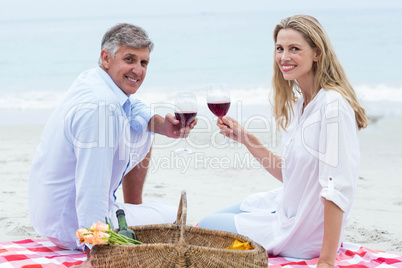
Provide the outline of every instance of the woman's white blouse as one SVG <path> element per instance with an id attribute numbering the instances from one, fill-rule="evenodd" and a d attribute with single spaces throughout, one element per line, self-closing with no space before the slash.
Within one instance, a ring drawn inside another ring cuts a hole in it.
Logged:
<path id="1" fill-rule="evenodd" d="M 236 215 L 235 220 L 237 231 L 249 237 L 263 246 L 269 254 L 303 258 L 319 257 L 323 238 L 324 210 L 324 198 L 333 202 L 344 212 L 341 239 L 350 214 L 357 184 L 360 153 L 359 152 L 358 129 L 354 112 L 347 100 L 338 93 L 332 90 L 320 90 L 313 100 L 308 104 L 302 113 L 303 97 L 298 98 L 293 107 L 294 115 L 288 128 L 282 135 L 282 167 L 283 187 L 269 192 L 253 194 L 244 200 L 240 208 L 246 212 Z"/>

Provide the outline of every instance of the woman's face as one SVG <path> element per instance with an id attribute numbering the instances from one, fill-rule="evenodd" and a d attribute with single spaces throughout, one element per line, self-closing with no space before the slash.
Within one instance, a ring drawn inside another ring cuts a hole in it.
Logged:
<path id="1" fill-rule="evenodd" d="M 314 75 L 312 70 L 313 62 L 317 61 L 318 59 L 317 49 L 312 49 L 304 38 L 301 32 L 291 29 L 283 29 L 278 32 L 276 46 L 276 61 L 283 74 L 284 80 L 297 80 L 300 86 L 311 86 L 313 81 Z"/>

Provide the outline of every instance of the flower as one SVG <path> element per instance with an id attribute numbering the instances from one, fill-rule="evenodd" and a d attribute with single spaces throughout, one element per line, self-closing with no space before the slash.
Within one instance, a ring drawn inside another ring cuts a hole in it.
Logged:
<path id="1" fill-rule="evenodd" d="M 142 244 L 141 242 L 127 237 L 123 235 L 118 234 L 111 229 L 109 223 L 105 224 L 99 221 L 93 224 L 90 228 L 81 228 L 76 231 L 76 237 L 80 243 L 88 243 L 94 245 L 100 245 L 104 244 L 117 245 L 115 244 L 123 245 Z"/>
<path id="2" fill-rule="evenodd" d="M 93 231 L 98 231 L 105 232 L 110 230 L 110 226 L 107 224 L 103 224 L 102 222 L 98 221 L 95 225 L 95 223 L 91 226 L 90 231 L 95 232 Z"/>
<path id="3" fill-rule="evenodd" d="M 104 233 L 106 232 L 98 231 L 96 232 L 94 232 L 92 243 L 94 245 L 100 244 L 104 244 L 108 243 L 109 237 L 110 239 L 110 234 Z"/>
<path id="4" fill-rule="evenodd" d="M 88 229 L 84 228 L 80 228 L 82 229 L 78 229 L 76 232 L 76 238 L 79 239 L 80 239 L 80 243 L 82 243 L 84 240 L 84 236 L 89 233 Z"/>
<path id="5" fill-rule="evenodd" d="M 90 233 L 84 236 L 84 241 L 82 242 L 92 244 L 93 242 L 93 234 Z"/>

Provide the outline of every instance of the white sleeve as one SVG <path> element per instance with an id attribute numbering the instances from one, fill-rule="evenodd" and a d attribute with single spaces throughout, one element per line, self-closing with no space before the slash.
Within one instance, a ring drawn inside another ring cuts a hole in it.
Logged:
<path id="1" fill-rule="evenodd" d="M 355 195 L 358 176 L 358 169 L 360 157 L 357 125 L 354 112 L 347 101 L 341 97 L 330 101 L 323 107 L 321 112 L 322 116 L 320 137 L 319 138 L 319 181 L 322 187 L 320 196 L 335 203 L 341 210 L 345 211 L 349 210 Z"/>
<path id="2" fill-rule="evenodd" d="M 131 118 L 129 119 L 131 128 L 137 132 L 140 133 L 146 132 L 148 124 L 149 121 L 154 115 L 151 111 L 150 107 L 148 105 L 141 101 L 137 99 L 135 99 L 131 97 L 130 99 L 131 103 Z"/>

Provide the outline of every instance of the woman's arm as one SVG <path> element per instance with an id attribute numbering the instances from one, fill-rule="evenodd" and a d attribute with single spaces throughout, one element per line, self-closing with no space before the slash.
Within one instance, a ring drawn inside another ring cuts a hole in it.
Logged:
<path id="1" fill-rule="evenodd" d="M 280 157 L 272 152 L 262 145 L 260 141 L 252 134 L 243 128 L 237 121 L 232 118 L 228 117 L 223 117 L 222 120 L 218 119 L 218 126 L 221 130 L 222 134 L 236 141 L 245 145 L 250 152 L 269 173 L 277 179 L 282 182 L 282 161 Z"/>
<path id="2" fill-rule="evenodd" d="M 325 199 L 324 210 L 324 234 L 321 252 L 318 263 L 317 268 L 334 267 L 340 237 L 343 218 L 343 212 L 336 204 L 331 201 Z"/>

